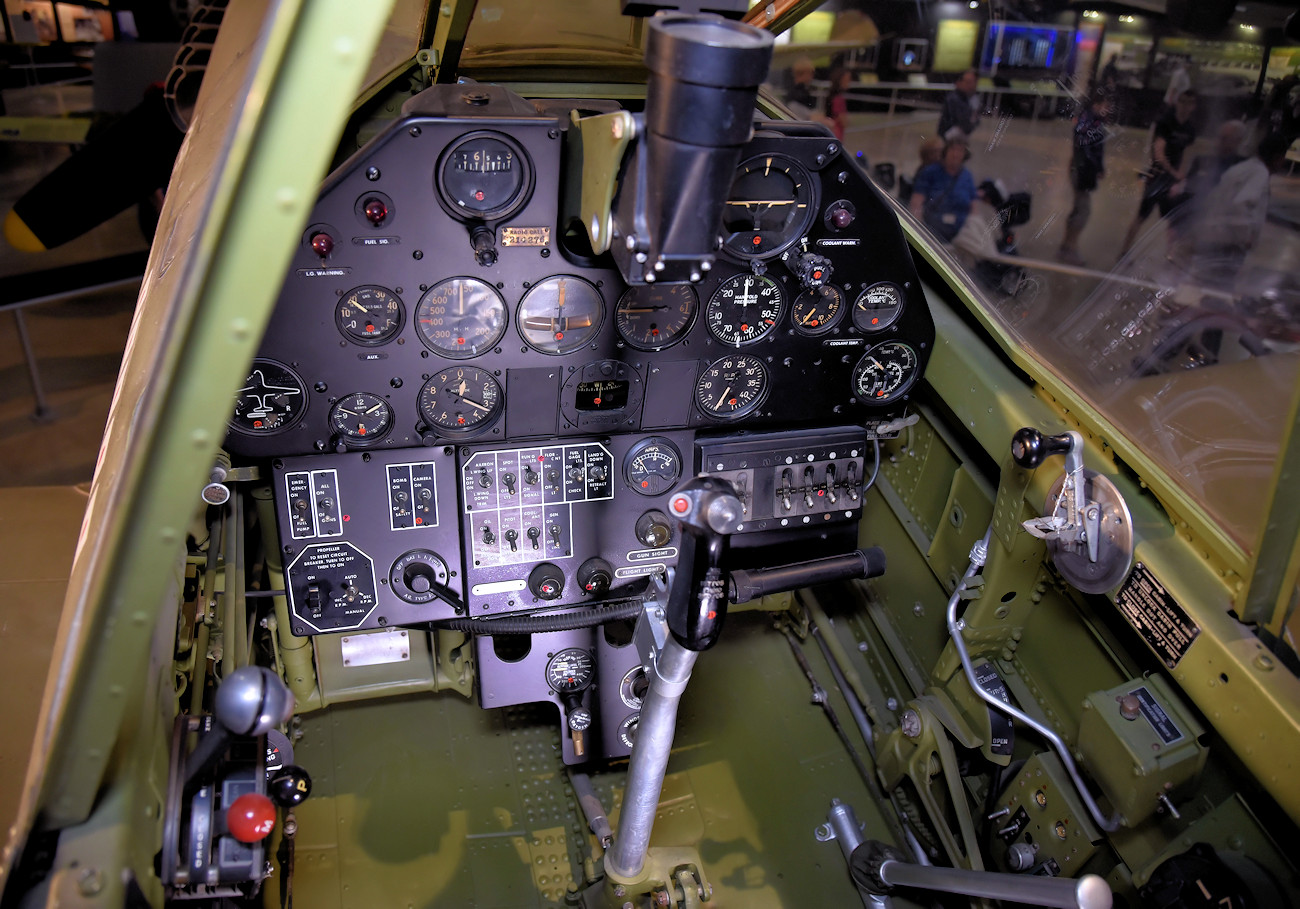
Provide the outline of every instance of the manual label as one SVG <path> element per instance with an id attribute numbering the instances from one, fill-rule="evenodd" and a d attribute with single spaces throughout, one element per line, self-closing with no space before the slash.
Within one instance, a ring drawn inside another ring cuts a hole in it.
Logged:
<path id="1" fill-rule="evenodd" d="M 1176 743 L 1184 738 L 1183 732 L 1169 716 L 1151 692 L 1145 686 L 1141 686 L 1128 693 L 1139 700 L 1141 713 L 1166 746 Z"/>
<path id="2" fill-rule="evenodd" d="M 1137 562 L 1132 572 L 1117 594 L 1116 605 L 1131 625 L 1147 642 L 1168 668 L 1173 669 L 1186 653 L 1200 632 L 1199 628 L 1142 562 Z"/>

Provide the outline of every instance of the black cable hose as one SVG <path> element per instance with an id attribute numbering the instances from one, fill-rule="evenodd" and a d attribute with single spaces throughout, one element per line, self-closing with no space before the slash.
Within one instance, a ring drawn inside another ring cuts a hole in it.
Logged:
<path id="1" fill-rule="evenodd" d="M 640 600 L 630 600 L 562 614 L 514 616 L 488 619 L 455 618 L 429 624 L 431 630 L 449 630 L 484 635 L 529 634 L 580 629 L 636 617 L 644 610 Z"/>

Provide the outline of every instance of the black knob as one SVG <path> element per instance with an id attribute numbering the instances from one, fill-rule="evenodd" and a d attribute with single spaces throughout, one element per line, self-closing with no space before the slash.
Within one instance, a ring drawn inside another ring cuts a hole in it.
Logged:
<path id="1" fill-rule="evenodd" d="M 1033 427 L 1024 427 L 1014 434 L 1011 445 L 1011 452 L 1014 463 L 1023 468 L 1032 469 L 1040 465 L 1046 457 L 1055 454 L 1065 455 L 1069 452 L 1072 444 L 1068 433 L 1055 436 L 1045 436 Z"/>
<path id="2" fill-rule="evenodd" d="M 562 595 L 564 583 L 564 574 L 560 568 L 550 563 L 541 563 L 534 568 L 528 578 L 527 584 L 529 589 L 536 598 L 549 601 L 557 599 Z"/>
<path id="3" fill-rule="evenodd" d="M 653 510 L 645 513 L 639 518 L 635 526 L 635 534 L 638 540 L 646 547 L 657 548 L 665 546 L 671 538 L 671 526 L 668 518 L 662 511 Z"/>
<path id="4" fill-rule="evenodd" d="M 312 781 L 307 772 L 301 768 L 293 765 L 286 765 L 268 782 L 268 793 L 273 800 L 282 807 L 290 808 L 301 804 L 311 793 Z"/>
<path id="5" fill-rule="evenodd" d="M 597 557 L 589 559 L 580 566 L 576 574 L 577 583 L 586 592 L 594 596 L 601 596 L 608 591 L 612 583 L 613 573 L 612 566 L 605 560 Z"/>

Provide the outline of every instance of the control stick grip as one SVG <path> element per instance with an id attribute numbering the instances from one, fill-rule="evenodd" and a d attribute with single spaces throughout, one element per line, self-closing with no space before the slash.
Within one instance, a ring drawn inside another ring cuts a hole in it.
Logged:
<path id="1" fill-rule="evenodd" d="M 858 549 L 846 554 L 753 571 L 731 570 L 728 597 L 731 603 L 743 603 L 767 595 L 835 581 L 882 576 L 887 564 L 884 552 L 879 546 L 866 549 Z"/>
<path id="2" fill-rule="evenodd" d="M 1056 454 L 1067 455 L 1071 450 L 1073 442 L 1069 433 L 1053 436 L 1045 436 L 1037 429 L 1030 427 L 1023 427 L 1012 436 L 1011 451 L 1013 461 L 1022 468 L 1031 469 L 1038 467 L 1048 456 Z"/>

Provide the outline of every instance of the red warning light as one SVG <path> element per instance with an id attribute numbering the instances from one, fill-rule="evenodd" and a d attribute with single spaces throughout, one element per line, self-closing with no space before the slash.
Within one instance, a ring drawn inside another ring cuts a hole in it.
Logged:
<path id="1" fill-rule="evenodd" d="M 761 236 L 754 236 L 752 240 L 752 244 L 756 246 L 760 245 L 762 241 Z"/>

